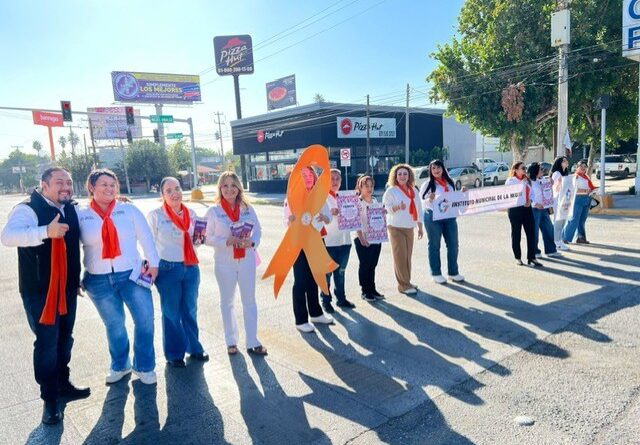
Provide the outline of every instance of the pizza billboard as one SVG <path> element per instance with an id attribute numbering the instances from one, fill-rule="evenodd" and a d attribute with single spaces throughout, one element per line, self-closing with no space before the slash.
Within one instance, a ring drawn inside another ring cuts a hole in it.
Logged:
<path id="1" fill-rule="evenodd" d="M 266 84 L 267 104 L 267 110 L 273 110 L 297 104 L 296 95 L 296 91 L 295 74 L 272 81 Z"/>

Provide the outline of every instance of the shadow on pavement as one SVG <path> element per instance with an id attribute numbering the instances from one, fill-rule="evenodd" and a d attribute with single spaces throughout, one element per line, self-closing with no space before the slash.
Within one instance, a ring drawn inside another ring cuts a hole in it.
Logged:
<path id="1" fill-rule="evenodd" d="M 119 443 L 122 439 L 122 432 L 125 416 L 125 408 L 128 395 L 130 390 L 129 385 L 130 376 L 126 376 L 124 379 L 117 383 L 110 385 L 105 397 L 100 417 L 91 431 L 84 441 L 84 445 L 99 445 L 111 443 Z"/>
<path id="2" fill-rule="evenodd" d="M 41 423 L 30 433 L 24 445 L 56 445 L 60 444 L 62 435 L 64 431 L 64 421 L 56 425 L 45 425 Z"/>

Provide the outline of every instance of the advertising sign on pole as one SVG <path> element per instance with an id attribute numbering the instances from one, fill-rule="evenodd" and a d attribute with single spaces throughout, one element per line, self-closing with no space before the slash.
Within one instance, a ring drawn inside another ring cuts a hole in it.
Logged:
<path id="1" fill-rule="evenodd" d="M 174 103 L 189 103 L 201 101 L 200 80 L 199 75 L 187 75 L 152 73 L 128 72 L 115 71 L 111 73 L 114 99 L 121 102 L 138 102 L 159 104 Z"/>
<path id="2" fill-rule="evenodd" d="M 273 110 L 297 104 L 296 93 L 295 75 L 291 75 L 286 77 L 275 80 L 266 84 L 267 102 L 267 110 Z"/>
<path id="3" fill-rule="evenodd" d="M 339 116 L 337 119 L 337 138 L 367 138 L 367 117 L 351 117 Z M 369 138 L 396 138 L 396 118 L 369 118 L 370 125 Z"/>
<path id="4" fill-rule="evenodd" d="M 222 75 L 235 75 L 252 74 L 254 71 L 253 57 L 252 40 L 250 35 L 237 35 L 233 36 L 218 36 L 214 37 L 214 46 L 217 74 Z"/>
<path id="5" fill-rule="evenodd" d="M 351 166 L 351 149 L 349 148 L 342 148 L 344 149 L 340 149 L 340 159 L 341 167 L 347 167 Z"/>
<path id="6" fill-rule="evenodd" d="M 58 113 L 47 112 L 41 111 L 32 111 L 33 119 L 34 124 L 39 125 L 51 127 L 63 127 L 63 118 L 62 114 Z"/>
<path id="7" fill-rule="evenodd" d="M 140 111 L 134 108 L 134 120 L 135 124 L 132 126 L 127 126 L 125 111 L 125 107 L 96 107 L 92 108 L 88 108 L 87 111 L 94 140 L 117 139 L 126 139 L 126 130 L 131 129 L 132 138 L 138 138 L 142 137 L 142 128 L 140 116 Z"/>

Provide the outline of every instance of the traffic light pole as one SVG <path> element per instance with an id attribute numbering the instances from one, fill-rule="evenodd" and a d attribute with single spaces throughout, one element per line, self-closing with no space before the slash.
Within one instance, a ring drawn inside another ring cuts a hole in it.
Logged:
<path id="1" fill-rule="evenodd" d="M 198 188 L 198 177 L 197 168 L 196 155 L 195 142 L 193 125 L 192 118 L 187 119 L 189 126 L 190 130 L 191 150 L 192 163 L 193 173 L 193 189 Z"/>
<path id="2" fill-rule="evenodd" d="M 236 104 L 236 109 L 237 119 L 242 119 L 239 82 L 239 75 L 233 75 L 234 83 L 235 100 Z M 248 187 L 247 181 L 246 162 L 245 155 L 240 155 L 241 165 L 241 173 L 243 186 L 246 190 Z"/>
<path id="3" fill-rule="evenodd" d="M 164 130 L 164 126 L 163 124 L 159 119 L 157 125 L 159 135 L 160 143 L 162 149 L 166 149 L 165 135 Z M 156 115 L 158 116 L 162 115 L 163 104 L 155 104 Z"/>

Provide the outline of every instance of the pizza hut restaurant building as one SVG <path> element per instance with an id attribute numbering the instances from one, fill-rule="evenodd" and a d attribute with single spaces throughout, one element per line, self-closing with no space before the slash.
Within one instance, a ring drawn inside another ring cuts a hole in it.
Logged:
<path id="1" fill-rule="evenodd" d="M 357 177 L 368 171 L 373 172 L 377 188 L 384 188 L 390 167 L 405 160 L 405 107 L 370 106 L 370 146 L 368 154 L 366 135 L 366 111 L 363 105 L 328 103 L 315 103 L 308 105 L 288 108 L 231 122 L 234 155 L 245 155 L 245 166 L 249 190 L 253 192 L 278 193 L 286 192 L 287 180 L 298 158 L 307 146 L 320 143 L 329 150 L 331 166 L 343 170 L 343 187 L 353 188 Z M 469 165 L 473 162 L 480 137 L 468 125 L 458 123 L 455 119 L 444 117 L 442 109 L 409 108 L 410 151 L 421 150 L 428 152 L 437 147 L 448 147 L 447 166 Z M 346 167 L 346 180 L 342 159 L 347 153 L 345 149 L 350 149 L 350 166 Z"/>

